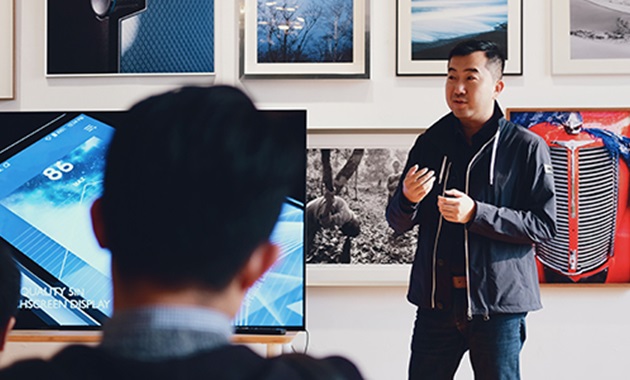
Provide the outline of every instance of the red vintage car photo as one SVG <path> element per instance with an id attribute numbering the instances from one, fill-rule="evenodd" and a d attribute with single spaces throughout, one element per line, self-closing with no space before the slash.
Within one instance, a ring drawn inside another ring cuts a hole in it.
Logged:
<path id="1" fill-rule="evenodd" d="M 540 283 L 626 283 L 630 282 L 630 118 L 630 110 L 610 109 L 590 109 L 532 110 L 510 109 L 507 114 L 510 120 L 527 128 L 544 138 L 550 149 L 555 181 L 558 233 L 552 240 L 536 245 L 536 255 L 539 268 Z"/>

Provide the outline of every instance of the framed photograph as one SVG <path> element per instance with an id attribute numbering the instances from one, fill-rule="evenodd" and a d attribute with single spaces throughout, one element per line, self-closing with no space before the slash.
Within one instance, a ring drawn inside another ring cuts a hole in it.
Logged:
<path id="1" fill-rule="evenodd" d="M 448 54 L 457 43 L 471 38 L 491 40 L 503 47 L 506 60 L 505 75 L 522 75 L 522 0 L 397 0 L 397 76 L 446 75 Z"/>
<path id="2" fill-rule="evenodd" d="M 630 73 L 630 0 L 555 0 L 551 2 L 552 8 L 552 73 L 557 74 L 625 74 Z"/>
<path id="3" fill-rule="evenodd" d="M 153 75 L 212 75 L 215 70 L 214 34 L 215 0 L 192 0 L 181 2 L 166 0 L 145 0 L 123 1 L 102 0 L 82 1 L 56 1 L 49 0 L 46 4 L 46 76 Z"/>
<path id="4" fill-rule="evenodd" d="M 15 5 L 14 0 L 0 0 L 0 99 L 14 99 L 14 44 L 15 39 L 14 30 L 15 32 L 14 21 L 15 16 L 14 9 Z"/>
<path id="5" fill-rule="evenodd" d="M 510 120 L 529 129 L 543 138 L 550 149 L 556 193 L 557 234 L 552 240 L 536 245 L 536 256 L 541 283 L 565 283 L 569 284 L 586 283 L 630 283 L 630 109 L 575 109 L 563 108 L 559 109 L 507 109 L 507 116 Z"/>
<path id="6" fill-rule="evenodd" d="M 407 284 L 417 242 L 417 229 L 398 236 L 388 225 L 385 217 L 386 205 L 397 186 L 410 149 L 421 130 L 417 129 L 393 130 L 383 129 L 379 130 L 364 130 L 359 134 L 353 130 L 321 131 L 309 130 L 307 158 L 306 231 L 305 239 L 306 245 L 307 284 L 311 286 L 375 285 L 382 286 Z"/>
<path id="7" fill-rule="evenodd" d="M 241 0 L 240 45 L 240 73 L 242 78 L 369 78 L 369 0 Z"/>

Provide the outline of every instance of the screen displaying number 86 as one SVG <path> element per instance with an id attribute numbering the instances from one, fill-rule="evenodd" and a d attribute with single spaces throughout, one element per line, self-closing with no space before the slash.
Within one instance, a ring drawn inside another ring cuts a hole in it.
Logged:
<path id="1" fill-rule="evenodd" d="M 64 173 L 69 173 L 74 167 L 73 163 L 58 161 L 53 165 L 45 169 L 42 174 L 52 181 L 55 181 L 61 179 Z"/>

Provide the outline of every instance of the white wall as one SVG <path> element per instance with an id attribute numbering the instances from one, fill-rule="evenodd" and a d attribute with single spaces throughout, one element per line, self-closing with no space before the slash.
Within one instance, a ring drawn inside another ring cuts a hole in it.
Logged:
<path id="1" fill-rule="evenodd" d="M 365 80 L 239 80 L 237 62 L 237 10 L 234 0 L 217 0 L 216 77 L 56 78 L 44 78 L 44 0 L 16 0 L 17 46 L 16 100 L 0 102 L 0 110 L 95 109 L 121 109 L 148 95 L 187 83 L 224 83 L 242 86 L 263 108 L 308 108 L 311 127 L 426 127 L 448 110 L 443 99 L 443 77 L 395 77 L 395 0 L 371 0 L 371 55 L 372 79 Z M 524 379 L 627 379 L 630 334 L 630 292 L 627 287 L 575 287 L 567 288 L 547 286 L 543 288 L 544 309 L 528 317 L 529 337 L 522 354 Z M 349 356 L 359 365 L 368 379 L 377 380 L 404 379 L 414 310 L 405 300 L 405 286 L 387 287 L 310 287 L 307 292 L 307 322 L 311 337 L 309 352 L 319 356 L 339 353 Z M 580 76 L 551 76 L 550 2 L 545 0 L 524 0 L 524 76 L 506 78 L 507 87 L 501 98 L 502 107 L 630 107 L 630 75 Z M 11 343 L 2 363 L 30 355 L 51 355 L 60 345 L 46 343 Z M 473 379 L 468 364 L 464 364 L 456 379 Z M 300 336 L 295 346 L 302 347 L 305 339 Z"/>

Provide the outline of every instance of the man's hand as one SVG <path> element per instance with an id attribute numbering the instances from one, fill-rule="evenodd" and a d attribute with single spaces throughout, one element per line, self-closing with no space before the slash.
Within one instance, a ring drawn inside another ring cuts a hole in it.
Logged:
<path id="1" fill-rule="evenodd" d="M 476 210 L 476 204 L 474 200 L 464 193 L 456 189 L 453 189 L 445 191 L 446 198 L 445 196 L 438 196 L 438 208 L 444 219 L 450 222 L 464 224 L 470 221 L 474 215 Z"/>
<path id="2" fill-rule="evenodd" d="M 427 168 L 419 169 L 418 165 L 414 165 L 408 171 L 403 182 L 403 186 L 402 191 L 404 195 L 410 202 L 417 203 L 421 201 L 431 190 L 435 181 L 435 173 Z"/>

